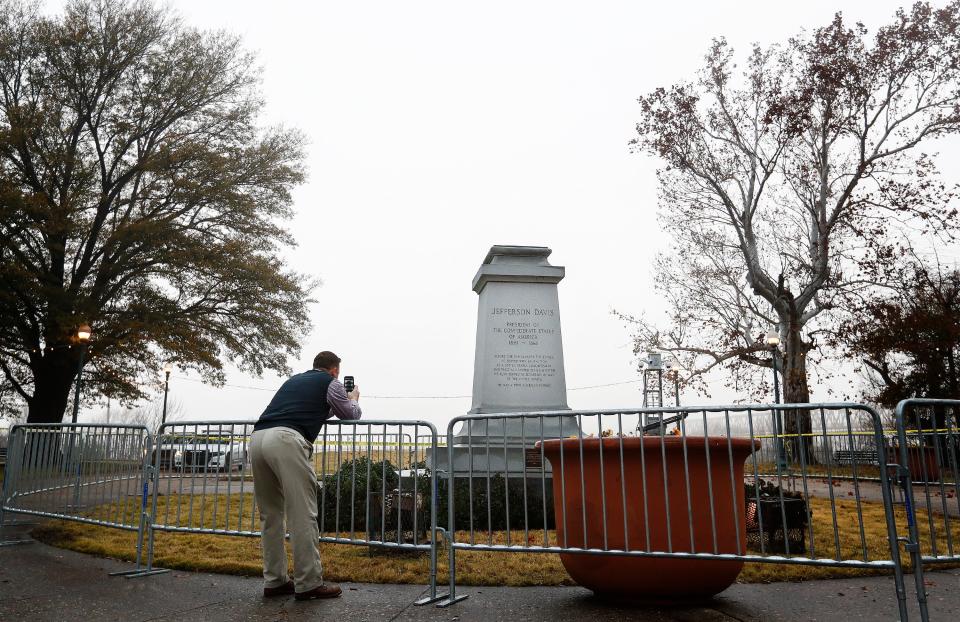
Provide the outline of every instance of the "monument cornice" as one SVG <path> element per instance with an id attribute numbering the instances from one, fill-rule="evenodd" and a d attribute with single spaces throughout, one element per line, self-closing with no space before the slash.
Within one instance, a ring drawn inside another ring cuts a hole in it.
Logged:
<path id="1" fill-rule="evenodd" d="M 496 245 L 491 248 L 473 280 L 473 291 L 479 294 L 489 282 L 557 284 L 565 277 L 565 268 L 561 266 L 551 266 L 547 259 L 553 251 L 547 247 Z"/>
<path id="2" fill-rule="evenodd" d="M 483 266 L 474 277 L 473 284 L 473 291 L 479 294 L 488 283 L 493 282 L 522 283 L 540 283 L 555 284 L 560 282 L 565 276 L 564 268 L 555 266 L 543 267 L 535 271 L 527 267 L 518 268 L 514 265 L 494 266 Z"/>
<path id="3" fill-rule="evenodd" d="M 535 258 L 540 261 L 543 265 L 549 265 L 546 260 L 552 253 L 552 249 L 540 246 L 518 245 L 495 245 L 490 248 L 483 263 L 488 264 L 496 263 L 496 257 L 509 257 L 513 258 L 522 257 Z"/>

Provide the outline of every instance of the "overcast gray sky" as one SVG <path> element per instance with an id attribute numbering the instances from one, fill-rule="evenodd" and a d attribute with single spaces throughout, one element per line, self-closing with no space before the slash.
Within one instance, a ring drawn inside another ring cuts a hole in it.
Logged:
<path id="1" fill-rule="evenodd" d="M 693 76 L 713 36 L 725 36 L 737 49 L 784 40 L 799 30 L 826 24 L 838 10 L 874 29 L 907 0 L 772 2 L 768 1 L 635 2 L 268 2 L 176 0 L 170 3 L 194 26 L 238 32 L 263 63 L 267 121 L 301 128 L 309 137 L 309 181 L 295 192 L 297 218 L 289 225 L 301 245 L 287 255 L 290 266 L 323 279 L 312 314 L 315 327 L 293 369 L 307 369 L 316 351 L 329 348 L 343 357 L 343 373 L 356 376 L 366 418 L 425 418 L 440 424 L 470 408 L 477 297 L 470 282 L 491 244 L 522 244 L 551 246 L 553 264 L 567 266 L 566 279 L 559 286 L 568 388 L 638 380 L 628 332 L 610 310 L 656 313 L 662 306 L 650 278 L 651 257 L 671 246 L 656 224 L 655 160 L 628 152 L 641 94 Z M 175 371 L 170 390 L 189 418 L 257 418 L 280 381 L 274 377 L 257 379 L 232 371 L 228 384 L 245 386 L 208 387 Z M 639 383 L 570 391 L 569 404 L 576 409 L 641 405 Z M 466 396 L 454 399 L 383 399 L 374 396 L 425 396 Z M 730 401 L 730 394 L 718 389 L 713 401 Z"/>

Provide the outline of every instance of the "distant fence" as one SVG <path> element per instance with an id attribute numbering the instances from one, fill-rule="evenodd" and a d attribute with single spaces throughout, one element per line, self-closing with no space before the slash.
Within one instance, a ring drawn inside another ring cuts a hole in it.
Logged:
<path id="1" fill-rule="evenodd" d="M 883 430 L 878 413 L 861 404 L 812 404 L 495 414 L 459 417 L 450 422 L 444 444 L 431 424 L 420 421 L 328 421 L 314 447 L 320 541 L 430 554 L 429 596 L 418 602 L 457 603 L 456 552 L 555 553 L 565 560 L 596 557 L 686 560 L 719 567 L 751 562 L 880 569 L 893 573 L 900 619 L 907 620 L 903 549 L 913 562 L 921 620 L 928 620 L 922 565 L 960 562 L 960 500 L 956 497 L 960 450 L 959 401 L 910 400 L 898 406 L 896 434 Z M 163 571 L 152 566 L 156 532 L 182 532 L 257 537 L 260 529 L 248 452 L 252 421 L 169 422 L 153 434 L 141 426 L 87 424 L 19 425 L 11 428 L 0 512 L 0 526 L 18 514 L 70 520 L 137 532 L 137 568 L 128 575 L 141 576 Z M 449 594 L 437 593 L 438 554 L 448 551 Z M 870 528 L 882 523 L 883 537 Z"/>
<path id="2" fill-rule="evenodd" d="M 7 456 L 9 437 L 9 428 L 0 428 L 0 466 L 5 465 Z"/>

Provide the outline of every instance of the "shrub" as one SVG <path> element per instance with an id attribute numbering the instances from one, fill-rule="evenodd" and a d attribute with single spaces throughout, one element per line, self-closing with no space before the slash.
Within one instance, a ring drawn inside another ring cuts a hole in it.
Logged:
<path id="1" fill-rule="evenodd" d="M 416 478 L 417 504 L 414 499 L 412 482 L 405 480 L 401 489 L 399 472 L 389 460 L 373 462 L 365 456 L 342 464 L 337 472 L 325 476 L 318 484 L 318 521 L 323 532 L 344 532 L 352 527 L 357 532 L 366 532 L 369 509 L 370 531 L 380 540 L 379 532 L 384 529 L 394 534 L 393 539 L 383 533 L 383 540 L 395 539 L 398 524 L 403 531 L 412 532 L 415 521 L 418 533 L 428 531 L 430 516 L 430 471 L 423 462 L 411 466 L 424 472 Z M 551 485 L 547 479 L 546 497 L 539 481 L 527 483 L 525 504 L 522 478 L 507 479 L 498 474 L 489 478 L 489 489 L 486 477 L 474 477 L 472 483 L 466 478 L 455 478 L 455 511 L 454 524 L 457 530 L 468 530 L 472 524 L 474 529 L 495 531 L 524 529 L 525 522 L 531 530 L 544 529 L 544 504 L 546 508 L 546 528 L 552 530 L 555 526 Z M 448 528 L 448 478 L 442 477 L 438 483 L 437 516 L 439 527 Z M 396 505 L 399 501 L 402 509 L 398 514 Z"/>

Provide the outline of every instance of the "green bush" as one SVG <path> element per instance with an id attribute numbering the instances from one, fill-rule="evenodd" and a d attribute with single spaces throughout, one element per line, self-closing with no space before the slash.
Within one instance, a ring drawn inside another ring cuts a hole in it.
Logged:
<path id="1" fill-rule="evenodd" d="M 351 524 L 351 508 L 353 530 L 366 533 L 369 509 L 370 531 L 377 539 L 395 540 L 397 528 L 412 534 L 415 522 L 417 531 L 422 534 L 428 530 L 430 519 L 430 471 L 423 462 L 416 464 L 412 468 L 424 469 L 425 474 L 416 478 L 416 490 L 419 503 L 415 503 L 412 482 L 405 480 L 398 496 L 395 492 L 401 486 L 398 471 L 390 461 L 373 462 L 364 457 L 342 463 L 338 472 L 327 475 L 318 483 L 318 520 L 323 532 L 349 531 Z M 454 526 L 459 531 L 470 530 L 472 512 L 472 529 L 490 531 L 523 530 L 525 525 L 531 530 L 555 528 L 552 493 L 549 479 L 544 492 L 539 480 L 527 482 L 525 504 L 522 478 L 510 478 L 509 482 L 501 475 L 493 475 L 488 482 L 485 477 L 474 477 L 472 483 L 466 478 L 455 478 L 455 507 Z M 437 526 L 448 528 L 448 478 L 442 477 L 438 483 Z M 397 513 L 396 502 L 401 503 L 402 510 Z M 380 537 L 380 530 L 389 532 Z M 339 511 L 337 499 L 339 489 Z"/>
<path id="2" fill-rule="evenodd" d="M 539 481 L 527 483 L 525 504 L 523 478 L 510 478 L 509 482 L 498 473 L 489 479 L 489 486 L 486 478 L 473 478 L 472 483 L 466 478 L 455 478 L 454 501 L 454 526 L 457 531 L 469 530 L 471 526 L 471 508 L 473 517 L 472 526 L 474 530 L 494 531 L 513 530 L 522 530 L 526 527 L 532 530 L 544 529 L 544 492 Z M 448 521 L 448 479 L 442 479 L 439 483 L 438 525 L 446 528 Z M 552 489 L 547 479 L 546 496 L 546 529 L 553 529 L 555 525 L 552 494 Z"/>
<path id="3" fill-rule="evenodd" d="M 337 472 L 325 476 L 318 483 L 318 520 L 321 530 L 327 532 L 342 532 L 351 528 L 351 516 L 354 530 L 364 532 L 367 528 L 367 512 L 369 507 L 372 517 L 379 516 L 381 502 L 374 495 L 381 493 L 385 489 L 388 493 L 398 487 L 399 477 L 397 471 L 389 461 L 372 462 L 367 456 L 343 463 Z M 371 498 L 367 498 L 368 480 Z M 393 516 L 394 524 L 397 517 Z"/>

